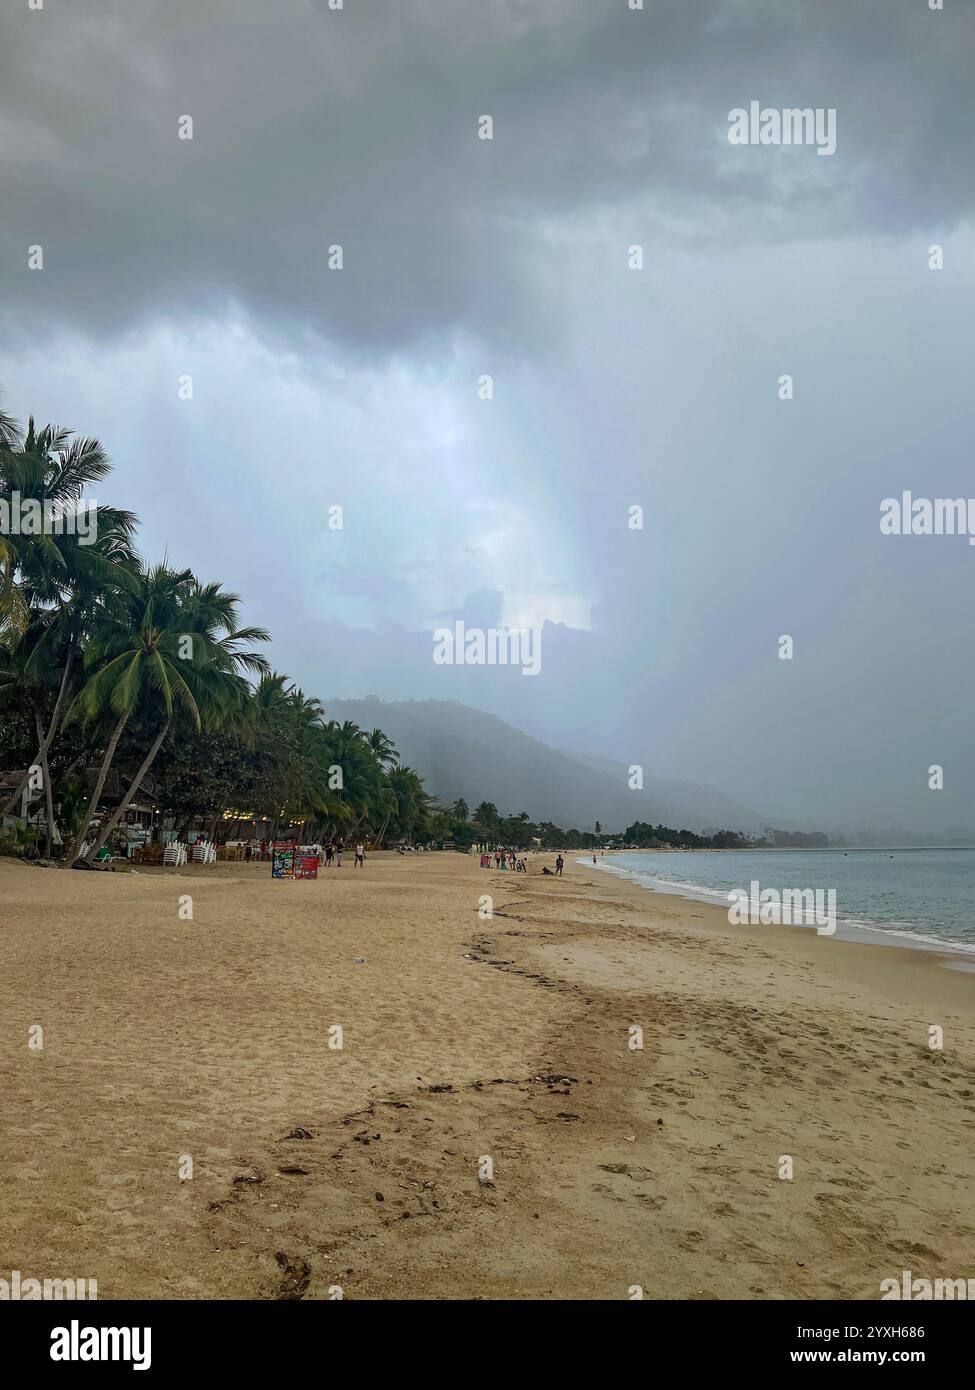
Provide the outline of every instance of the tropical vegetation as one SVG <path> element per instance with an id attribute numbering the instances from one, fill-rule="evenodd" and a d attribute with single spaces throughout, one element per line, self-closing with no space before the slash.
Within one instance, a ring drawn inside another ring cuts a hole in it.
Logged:
<path id="1" fill-rule="evenodd" d="M 382 730 L 330 719 L 321 703 L 286 675 L 272 670 L 261 648 L 271 640 L 264 629 L 240 625 L 240 596 L 167 563 L 146 564 L 136 549 L 137 520 L 130 511 L 88 503 L 86 491 L 109 476 L 112 465 L 98 440 L 30 419 L 25 430 L 0 410 L 0 769 L 22 769 L 0 796 L 0 852 L 55 858 L 66 864 L 90 863 L 123 822 L 130 805 L 150 786 L 152 803 L 180 837 L 202 820 L 211 839 L 231 839 L 243 823 L 262 821 L 270 838 L 287 833 L 306 842 L 341 836 L 369 841 L 448 844 L 463 850 L 476 843 L 514 847 L 600 848 L 613 843 L 639 847 L 739 847 L 751 842 L 731 831 L 704 836 L 636 822 L 614 841 L 596 820 L 593 830 L 562 829 L 549 821 L 531 822 L 527 811 L 505 815 L 492 803 L 439 805 Z M 825 842 L 825 838 L 776 833 L 777 843 Z"/>
<path id="2" fill-rule="evenodd" d="M 323 707 L 287 676 L 273 671 L 260 648 L 271 639 L 264 629 L 240 625 L 240 597 L 169 563 L 145 564 L 135 546 L 137 522 L 131 512 L 87 503 L 86 490 L 106 479 L 112 467 L 100 442 L 54 425 L 21 427 L 0 411 L 0 767 L 25 769 L 5 790 L 0 813 L 15 820 L 0 841 L 0 849 L 60 856 L 66 865 L 94 859 L 150 778 L 153 802 L 182 832 L 199 816 L 228 836 L 243 818 L 259 818 L 309 839 L 335 835 L 410 841 L 435 834 L 437 807 L 416 772 L 402 764 L 385 733 L 329 719 Z M 31 814 L 43 809 L 43 842 L 20 815 L 26 795 Z M 33 509 L 43 525 L 19 524 Z M 103 808 L 103 795 L 111 784 L 116 793 Z"/>

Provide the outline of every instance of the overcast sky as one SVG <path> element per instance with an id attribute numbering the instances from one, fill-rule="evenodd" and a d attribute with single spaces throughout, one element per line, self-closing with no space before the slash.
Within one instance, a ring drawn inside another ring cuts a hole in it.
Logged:
<path id="1" fill-rule="evenodd" d="M 168 557 L 244 595 L 246 618 L 273 630 L 272 662 L 320 697 L 460 698 L 553 743 L 715 785 L 763 813 L 829 827 L 898 821 L 924 828 L 972 823 L 975 552 L 964 537 L 881 536 L 880 501 L 905 489 L 926 497 L 974 496 L 972 379 L 975 12 L 959 0 L 936 12 L 919 0 L 644 0 L 475 0 L 213 0 L 16 0 L 0 17 L 0 386 L 6 408 L 97 434 L 117 465 L 102 498 L 137 511 L 146 558 Z M 433 664 L 433 628 L 452 621 L 542 627 L 542 672 Z M 836 150 L 728 143 L 730 110 L 761 106 L 836 108 Z M 928 791 L 929 765 L 945 766 L 945 791 Z M 780 635 L 794 638 L 794 660 L 778 659 Z M 933 243 L 944 245 L 944 270 L 928 268 Z M 794 377 L 794 400 L 779 400 L 781 375 Z M 28 270 L 28 247 L 40 245 L 44 269 Z M 478 399 L 482 375 L 494 378 L 494 400 Z M 481 116 L 493 117 L 493 140 L 477 138 Z M 631 246 L 643 246 L 644 270 L 629 269 Z M 344 529 L 327 527 L 334 504 L 344 507 Z M 628 527 L 631 506 L 644 507 L 643 530 Z M 192 375 L 193 400 L 178 398 L 182 375 Z"/>

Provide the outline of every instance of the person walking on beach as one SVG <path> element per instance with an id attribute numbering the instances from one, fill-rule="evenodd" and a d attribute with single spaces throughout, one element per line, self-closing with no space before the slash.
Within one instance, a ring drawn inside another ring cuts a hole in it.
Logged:
<path id="1" fill-rule="evenodd" d="M 561 877 L 563 872 L 564 862 L 562 855 L 560 854 L 556 857 L 555 866 L 556 876 Z"/>
<path id="2" fill-rule="evenodd" d="M 354 867 L 359 868 L 364 867 L 364 847 L 360 841 L 355 847 L 355 860 Z"/>
<path id="3" fill-rule="evenodd" d="M 343 842 L 339 840 L 335 842 L 334 851 L 336 862 L 336 867 L 339 868 L 342 866 Z"/>
<path id="4" fill-rule="evenodd" d="M 325 853 L 325 868 L 329 867 L 332 863 L 333 859 L 333 844 L 330 839 L 325 845 L 324 849 Z"/>

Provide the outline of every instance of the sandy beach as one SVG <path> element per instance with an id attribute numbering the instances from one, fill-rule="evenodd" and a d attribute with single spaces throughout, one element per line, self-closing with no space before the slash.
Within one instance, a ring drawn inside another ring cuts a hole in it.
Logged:
<path id="1" fill-rule="evenodd" d="M 565 879 L 543 877 L 538 856 L 526 876 L 480 870 L 467 855 L 370 856 L 364 873 L 347 865 L 313 882 L 272 882 L 265 864 L 120 874 L 42 870 L 0 860 L 0 1276 L 97 1278 L 100 1298 L 345 1298 L 626 1299 L 635 1285 L 653 1299 L 876 1299 L 881 1279 L 898 1275 L 971 1277 L 975 1218 L 975 980 L 924 951 L 844 942 L 789 927 L 731 927 L 720 909 L 648 891 L 568 859 Z M 943 1052 L 928 1048 L 929 1026 L 944 1028 Z M 493 917 L 478 917 L 481 894 L 494 897 Z M 793 1159 L 793 1180 L 779 1178 L 783 1155 Z M 36 1025 L 43 1027 L 43 1050 L 27 1046 Z M 192 921 L 178 914 L 184 895 L 192 896 Z M 630 1048 L 631 1028 L 643 1029 L 643 1049 Z"/>

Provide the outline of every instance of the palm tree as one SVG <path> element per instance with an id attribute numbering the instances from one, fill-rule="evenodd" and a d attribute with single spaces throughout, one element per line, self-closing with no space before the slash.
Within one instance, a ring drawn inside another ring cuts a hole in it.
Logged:
<path id="1" fill-rule="evenodd" d="M 389 775 L 389 783 L 397 803 L 396 819 L 400 830 L 410 842 L 415 829 L 428 810 L 432 799 L 423 787 L 422 780 L 414 770 L 405 766 L 398 766 Z"/>
<path id="2" fill-rule="evenodd" d="M 9 617 L 16 602 L 14 579 L 17 557 L 17 549 L 13 538 L 0 531 L 0 629 L 5 619 Z M 17 422 L 0 409 L 0 467 L 6 454 L 17 447 L 20 432 Z"/>
<path id="3" fill-rule="evenodd" d="M 389 774 L 384 774 L 382 778 L 382 785 L 376 798 L 374 808 L 376 815 L 382 818 L 375 832 L 375 839 L 381 845 L 385 838 L 387 829 L 398 808 L 397 797 L 390 783 Z"/>
<path id="4" fill-rule="evenodd" d="M 238 735 L 245 725 L 250 689 L 244 678 L 244 671 L 264 676 L 267 672 L 267 660 L 256 652 L 241 649 L 244 643 L 270 641 L 265 629 L 239 627 L 237 617 L 240 600 L 237 595 L 224 591 L 218 583 L 203 585 L 193 578 L 180 598 L 182 631 L 180 643 L 191 643 L 198 694 L 204 697 L 200 705 L 203 734 L 223 731 Z M 101 828 L 88 857 L 95 855 L 106 842 L 139 790 L 172 724 L 171 709 L 127 792 L 112 815 Z"/>
<path id="5" fill-rule="evenodd" d="M 278 729 L 285 712 L 289 709 L 293 687 L 289 686 L 287 676 L 274 672 L 265 672 L 252 693 L 248 706 L 248 718 L 246 722 L 249 741 L 254 742 L 258 737 L 269 735 Z"/>
<path id="6" fill-rule="evenodd" d="M 103 480 L 112 467 L 97 439 L 73 439 L 71 432 L 49 424 L 37 431 L 32 418 L 23 439 L 10 417 L 0 415 L 0 498 L 12 508 L 15 497 L 36 504 L 51 523 L 37 534 L 0 536 L 0 630 L 15 640 L 36 627 L 30 660 L 25 669 L 26 682 L 39 693 L 50 687 L 50 671 L 62 660 L 60 685 L 52 709 L 34 703 L 35 716 L 44 716 L 35 763 L 43 768 L 64 708 L 85 626 L 102 596 L 129 582 L 136 564 L 132 541 L 136 521 L 130 512 L 98 506 L 88 518 L 94 531 L 86 536 L 67 532 L 67 518 L 77 512 L 85 488 Z M 27 773 L 0 813 L 7 814 L 14 808 L 27 783 Z"/>
<path id="7" fill-rule="evenodd" d="M 301 687 L 289 687 L 287 706 L 281 728 L 283 735 L 280 800 L 283 811 L 291 818 L 304 823 L 328 812 L 334 803 L 329 787 L 330 749 L 325 735 L 324 710 L 319 700 L 306 697 Z"/>
<path id="8" fill-rule="evenodd" d="M 499 825 L 499 814 L 495 803 L 482 802 L 475 809 L 472 817 L 474 824 L 486 834 L 490 836 L 496 833 Z"/>
<path id="9" fill-rule="evenodd" d="M 0 448 L 14 448 L 19 437 L 19 426 L 15 420 L 0 409 Z"/>
<path id="10" fill-rule="evenodd" d="M 261 628 L 239 628 L 236 621 L 237 595 L 225 594 L 218 585 L 200 586 L 188 569 L 177 571 L 161 564 L 140 575 L 135 591 L 122 590 L 96 615 L 86 651 L 87 681 L 69 709 L 67 719 L 82 717 L 88 722 L 114 716 L 115 721 L 92 794 L 65 861 L 70 864 L 77 859 L 96 810 L 124 728 L 137 712 L 156 725 L 156 734 L 137 773 L 115 813 L 103 825 L 90 853 L 98 853 L 132 800 L 177 716 L 184 715 L 196 731 L 241 717 L 247 695 L 241 671 L 267 672 L 267 660 L 252 651 L 242 650 L 241 643 L 270 640 Z"/>
<path id="11" fill-rule="evenodd" d="M 226 769 L 210 780 L 205 798 L 208 809 L 234 796 L 234 749 L 240 749 L 239 793 L 257 808 L 356 829 L 381 825 L 381 835 L 393 819 L 407 837 L 430 826 L 430 798 L 416 772 L 400 766 L 396 747 L 383 731 L 327 721 L 322 706 L 268 666 L 248 645 L 269 640 L 263 630 L 237 626 L 238 599 L 215 584 L 201 585 L 188 570 L 143 569 L 132 544 L 136 519 L 128 512 L 100 506 L 83 519 L 96 522 L 94 535 L 69 520 L 79 515 L 85 491 L 108 476 L 111 463 L 99 442 L 53 425 L 21 427 L 0 410 L 0 500 L 12 514 L 17 499 L 45 522 L 28 535 L 9 527 L 0 537 L 0 677 L 6 703 L 32 722 L 45 786 L 49 835 L 54 831 L 49 754 L 54 740 L 69 722 L 79 721 L 97 739 L 101 761 L 86 805 L 84 772 L 93 755 L 65 734 L 53 758 L 65 795 L 60 799 L 65 833 L 72 836 L 66 862 L 73 863 L 85 841 L 113 764 L 141 761 L 113 815 L 105 818 L 90 854 L 96 853 L 122 818 L 170 733 L 202 736 L 219 730 L 230 752 L 211 762 Z M 1 811 L 13 810 L 27 785 L 29 771 Z M 336 765 L 342 770 L 341 786 L 334 786 Z"/>
<path id="12" fill-rule="evenodd" d="M 392 742 L 381 729 L 375 728 L 366 736 L 368 745 L 381 769 L 387 770 L 398 763 L 398 753 Z"/>
<path id="13" fill-rule="evenodd" d="M 32 718 L 39 749 L 34 767 L 39 768 L 46 807 L 46 838 L 45 853 L 48 857 L 52 853 L 54 824 L 52 784 L 47 754 L 44 709 L 50 707 L 52 681 L 56 683 L 57 669 L 46 665 L 39 667 L 33 661 L 34 649 L 43 634 L 43 628 L 35 622 L 19 638 L 0 645 L 0 690 L 31 705 Z M 31 779 L 29 768 L 16 795 L 22 795 Z M 46 677 L 48 685 L 46 690 L 40 689 L 40 680 Z"/>

